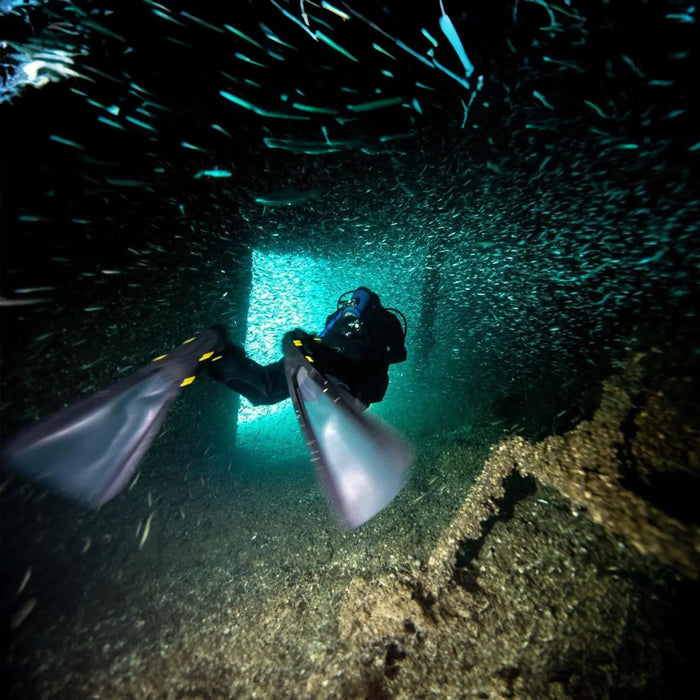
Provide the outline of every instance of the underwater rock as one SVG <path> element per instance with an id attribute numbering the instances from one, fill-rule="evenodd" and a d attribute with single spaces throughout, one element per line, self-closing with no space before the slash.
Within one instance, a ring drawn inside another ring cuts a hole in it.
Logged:
<path id="1" fill-rule="evenodd" d="M 661 426 L 676 415 L 656 386 L 673 380 L 645 376 L 641 356 L 630 361 L 620 374 L 604 383 L 602 401 L 594 416 L 567 433 L 530 444 L 518 436 L 496 445 L 474 485 L 435 546 L 425 566 L 369 580 L 354 579 L 345 596 L 339 618 L 339 635 L 368 664 L 384 668 L 383 691 L 387 697 L 410 698 L 434 692 L 447 697 L 461 697 L 468 693 L 477 697 L 609 697 L 621 693 L 664 693 L 680 687 L 692 664 L 693 651 L 682 643 L 679 630 L 697 617 L 695 581 L 699 573 L 700 533 L 695 525 L 672 517 L 630 489 L 625 476 L 624 451 L 643 456 L 645 473 L 667 464 L 669 453 L 679 450 L 678 442 L 649 438 L 647 425 Z M 512 481 L 517 473 L 536 478 L 536 492 L 516 488 L 526 480 Z M 405 654 L 387 665 L 386 649 L 396 644 Z M 631 410 L 639 420 L 639 431 L 626 430 Z M 459 461 L 461 452 L 453 448 L 449 458 Z M 688 454 L 698 448 L 686 442 Z"/>
<path id="2" fill-rule="evenodd" d="M 556 489 L 569 500 L 576 517 L 581 510 L 611 533 L 622 536 L 641 553 L 653 555 L 696 580 L 700 574 L 700 529 L 691 523 L 681 522 L 625 486 L 625 451 L 638 455 L 645 480 L 672 464 L 685 464 L 687 472 L 691 470 L 698 451 L 698 437 L 688 426 L 691 417 L 677 415 L 675 404 L 660 401 L 663 395 L 656 388 L 644 387 L 642 357 L 637 357 L 628 364 L 623 373 L 604 382 L 601 404 L 591 421 L 583 421 L 576 428 L 561 436 L 552 436 L 532 445 L 518 436 L 496 445 L 481 474 L 467 495 L 460 509 L 433 550 L 423 582 L 428 590 L 437 592 L 451 576 L 451 563 L 459 540 L 480 538 L 482 521 L 498 512 L 498 500 L 504 496 L 503 481 L 514 469 Z M 633 413 L 643 428 L 626 437 L 625 428 Z M 683 433 L 687 436 L 684 447 L 667 438 Z M 662 422 L 671 423 L 675 415 L 680 424 L 666 425 L 667 432 L 663 431 Z M 676 454 L 685 452 L 686 460 L 681 462 Z M 655 426 L 655 437 L 650 436 L 650 426 Z"/>
<path id="3" fill-rule="evenodd" d="M 678 416 L 674 403 L 660 401 L 659 389 L 644 387 L 641 358 L 635 358 L 623 374 L 605 382 L 601 404 L 592 421 L 585 421 L 569 433 L 549 438 L 530 448 L 517 438 L 513 443 L 518 469 L 555 488 L 570 500 L 574 509 L 584 509 L 588 516 L 612 534 L 621 536 L 641 553 L 652 555 L 695 580 L 700 576 L 700 530 L 696 525 L 678 520 L 627 487 L 624 472 L 636 469 L 625 456 L 640 454 L 644 478 L 651 479 L 651 475 L 668 469 L 668 462 L 682 464 L 674 458 L 683 448 L 675 436 L 688 434 L 687 456 L 697 452 L 698 438 L 696 433 L 691 447 L 690 431 L 682 429 L 690 418 Z M 641 421 L 641 430 L 629 431 L 630 422 Z M 668 424 L 675 420 L 679 421 L 672 427 Z"/>

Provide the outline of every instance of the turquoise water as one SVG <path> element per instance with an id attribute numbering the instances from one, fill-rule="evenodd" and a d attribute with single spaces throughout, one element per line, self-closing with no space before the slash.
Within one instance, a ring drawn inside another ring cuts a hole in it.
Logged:
<path id="1" fill-rule="evenodd" d="M 136 697 L 221 697 L 269 696 L 279 674 L 280 697 L 323 697 L 322 671 L 363 667 L 346 636 L 338 642 L 344 597 L 364 580 L 369 594 L 425 567 L 495 444 L 516 434 L 533 441 L 570 432 L 595 413 L 604 379 L 638 354 L 656 359 L 646 385 L 658 388 L 669 367 L 684 366 L 689 387 L 696 386 L 700 198 L 695 9 L 669 1 L 628 9 L 608 3 L 424 3 L 418 9 L 403 3 L 304 4 L 309 26 L 296 3 L 246 2 L 234 9 L 88 0 L 74 3 L 1 2 L 4 72 L 0 109 L 2 124 L 1 438 L 116 381 L 211 324 L 221 322 L 258 363 L 278 360 L 284 333 L 296 327 L 318 332 L 342 292 L 367 284 L 406 316 L 408 360 L 391 368 L 387 399 L 369 410 L 408 436 L 418 456 L 410 481 L 395 502 L 366 526 L 348 533 L 336 527 L 289 403 L 257 408 L 203 376 L 182 392 L 129 488 L 97 512 L 85 511 L 23 480 L 3 475 L 2 505 L 4 646 L 13 697 Z M 667 461 L 671 474 L 656 498 L 648 485 L 637 486 L 656 504 L 676 503 L 698 483 L 692 450 Z M 388 695 L 454 691 L 445 678 L 402 688 L 400 673 Z M 558 533 L 590 531 L 556 519 L 562 496 L 539 492 L 532 499 L 559 504 L 549 521 Z M 688 421 L 663 437 L 678 445 L 695 431 L 695 410 L 684 411 Z M 600 570 L 617 543 L 606 540 L 592 556 Z M 525 526 L 503 537 L 524 546 L 532 533 Z"/>

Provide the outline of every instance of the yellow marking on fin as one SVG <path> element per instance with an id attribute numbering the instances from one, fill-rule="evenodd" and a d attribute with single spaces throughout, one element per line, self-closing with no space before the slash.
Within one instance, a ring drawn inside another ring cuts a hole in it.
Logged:
<path id="1" fill-rule="evenodd" d="M 180 383 L 180 387 L 184 387 L 189 385 L 194 382 L 195 378 L 195 376 L 191 376 L 186 378 Z"/>
<path id="2" fill-rule="evenodd" d="M 312 339 L 316 342 L 320 342 L 319 343 L 323 342 L 323 339 L 319 337 L 315 337 Z"/>
<path id="3" fill-rule="evenodd" d="M 302 341 L 298 340 L 299 339 L 294 339 L 293 342 L 294 345 L 298 347 L 302 346 Z"/>
<path id="4" fill-rule="evenodd" d="M 214 356 L 214 352 L 213 351 L 209 351 L 211 352 L 204 353 L 199 359 L 200 362 L 204 361 L 212 357 L 213 354 Z"/>
<path id="5" fill-rule="evenodd" d="M 182 344 L 186 344 L 192 342 L 195 338 L 197 336 L 194 336 L 184 341 L 183 342 Z"/>
<path id="6" fill-rule="evenodd" d="M 164 354 L 162 355 L 157 357 L 152 360 L 152 362 L 155 362 L 165 358 L 167 355 L 168 354 Z"/>
<path id="7" fill-rule="evenodd" d="M 212 358 L 212 362 L 217 361 L 221 359 L 222 359 L 222 355 L 218 355 L 218 356 Z"/>
<path id="8" fill-rule="evenodd" d="M 305 355 L 305 358 L 311 363 L 315 362 L 314 361 L 312 357 L 308 355 Z"/>

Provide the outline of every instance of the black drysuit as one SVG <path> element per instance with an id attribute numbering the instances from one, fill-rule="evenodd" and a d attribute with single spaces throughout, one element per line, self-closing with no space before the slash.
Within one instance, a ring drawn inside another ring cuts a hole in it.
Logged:
<path id="1" fill-rule="evenodd" d="M 328 325 L 339 312 L 329 315 L 326 321 L 326 331 L 322 342 L 314 341 L 312 336 L 306 336 L 305 348 L 310 350 L 316 366 L 322 374 L 345 386 L 350 394 L 366 405 L 382 401 L 387 389 L 389 364 L 403 362 L 407 357 L 402 326 L 396 316 L 381 306 L 365 309 L 360 320 L 351 314 L 340 316 L 328 329 Z M 221 357 L 208 365 L 214 378 L 247 398 L 255 405 L 273 404 L 289 397 L 284 368 L 284 360 L 263 366 L 248 358 L 242 348 L 227 342 Z"/>

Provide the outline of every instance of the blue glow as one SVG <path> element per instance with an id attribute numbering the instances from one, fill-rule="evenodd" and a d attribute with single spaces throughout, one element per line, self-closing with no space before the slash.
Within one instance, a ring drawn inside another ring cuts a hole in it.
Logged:
<path id="1" fill-rule="evenodd" d="M 35 6 L 40 4 L 39 0 L 0 0 L 0 12 L 4 13 L 8 13 L 12 12 L 15 8 L 20 7 L 28 7 Z"/>
<path id="2" fill-rule="evenodd" d="M 286 332 L 298 327 L 311 333 L 321 329 L 326 317 L 334 308 L 335 301 L 344 288 L 338 291 L 336 280 L 328 274 L 329 264 L 327 260 L 289 254 L 271 254 L 255 250 L 252 259 L 252 285 L 245 346 L 247 354 L 255 361 L 262 364 L 272 363 L 281 357 L 281 341 Z M 253 406 L 243 398 L 239 416 L 239 425 L 260 416 L 276 414 L 288 407 L 288 402 L 270 406 Z"/>
<path id="3" fill-rule="evenodd" d="M 439 23 L 443 32 L 450 42 L 458 56 L 464 68 L 467 79 L 474 71 L 474 67 L 468 57 L 454 25 L 448 15 L 444 14 L 440 18 Z"/>
<path id="4" fill-rule="evenodd" d="M 341 293 L 363 285 L 376 290 L 386 305 L 398 307 L 409 317 L 409 324 L 420 317 L 420 297 L 414 290 L 422 288 L 425 266 L 425 250 L 412 250 L 409 257 L 404 250 L 386 249 L 380 244 L 375 252 L 359 262 L 355 250 L 344 256 L 332 259 L 293 254 L 278 254 L 255 250 L 252 256 L 252 279 L 245 346 L 248 357 L 261 364 L 272 363 L 281 358 L 281 341 L 286 332 L 298 327 L 312 333 L 322 330 L 327 316 L 336 309 L 336 302 Z M 295 445 L 301 452 L 304 448 L 291 404 L 288 400 L 272 406 L 253 406 L 243 397 L 238 414 L 237 448 L 259 453 L 262 444 L 268 450 L 279 450 L 285 454 Z M 370 409 L 386 416 L 401 410 L 405 402 L 401 397 L 401 385 L 411 380 L 413 361 L 409 347 L 409 362 L 389 368 L 392 381 L 386 400 Z M 398 258 L 390 265 L 393 256 Z"/>
<path id="5" fill-rule="evenodd" d="M 47 48 L 40 54 L 44 58 L 32 58 L 32 52 L 29 48 L 19 45 L 15 47 L 17 52 L 9 56 L 12 62 L 8 64 L 8 74 L 0 88 L 0 103 L 7 101 L 20 94 L 26 86 L 40 88 L 51 82 L 55 82 L 68 77 L 81 77 L 78 73 L 71 68 L 74 62 L 71 54 L 67 51 Z"/>
<path id="6" fill-rule="evenodd" d="M 424 28 L 422 28 L 421 31 L 425 37 L 429 40 L 433 47 L 437 48 L 438 47 L 438 43 L 436 39 Z"/>

